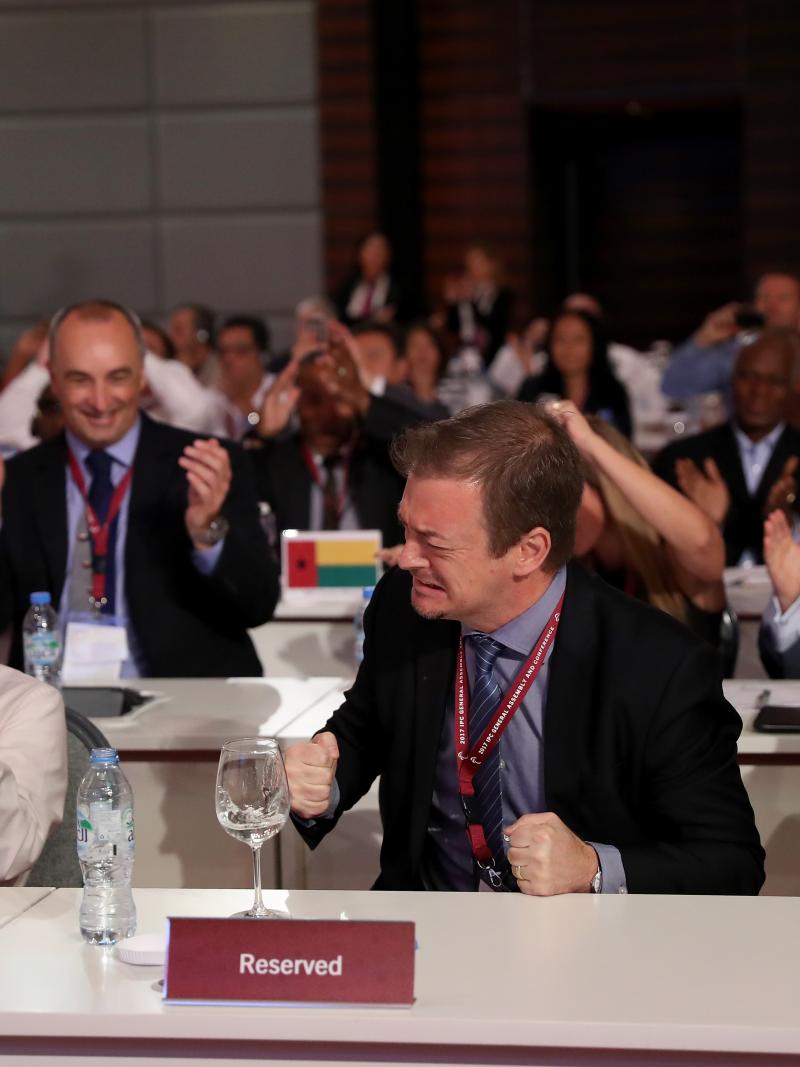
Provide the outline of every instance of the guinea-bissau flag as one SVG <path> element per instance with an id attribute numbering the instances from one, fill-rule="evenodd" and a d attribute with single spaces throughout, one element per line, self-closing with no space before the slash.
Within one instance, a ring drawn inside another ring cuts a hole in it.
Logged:
<path id="1" fill-rule="evenodd" d="M 288 588 L 352 588 L 374 585 L 376 581 L 376 543 L 374 537 L 360 538 L 354 534 L 353 538 L 341 539 L 317 540 L 312 537 L 304 538 L 290 538 L 286 542 Z"/>

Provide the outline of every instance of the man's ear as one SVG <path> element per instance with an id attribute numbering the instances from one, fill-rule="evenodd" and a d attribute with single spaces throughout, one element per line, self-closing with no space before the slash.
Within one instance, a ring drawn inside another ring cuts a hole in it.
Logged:
<path id="1" fill-rule="evenodd" d="M 515 574 L 520 577 L 525 577 L 541 569 L 549 556 L 551 547 L 551 536 L 549 531 L 542 527 L 535 527 L 522 537 L 515 548 L 517 555 L 515 566 Z"/>

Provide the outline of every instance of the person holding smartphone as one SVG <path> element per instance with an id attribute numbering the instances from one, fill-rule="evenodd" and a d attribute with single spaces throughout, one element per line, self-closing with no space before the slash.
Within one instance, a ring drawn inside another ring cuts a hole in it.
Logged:
<path id="1" fill-rule="evenodd" d="M 752 306 L 733 301 L 710 313 L 693 336 L 674 349 L 662 381 L 662 391 L 669 397 L 684 398 L 703 393 L 722 392 L 727 408 L 731 411 L 731 376 L 736 356 L 743 343 L 753 339 L 753 332 L 764 327 L 785 327 L 796 329 L 800 326 L 800 276 L 787 270 L 764 273 L 757 281 Z"/>

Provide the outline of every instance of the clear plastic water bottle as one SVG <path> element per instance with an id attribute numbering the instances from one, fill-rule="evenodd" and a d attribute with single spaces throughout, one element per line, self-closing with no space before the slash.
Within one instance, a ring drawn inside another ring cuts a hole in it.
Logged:
<path id="1" fill-rule="evenodd" d="M 77 849 L 84 882 L 84 890 L 80 910 L 80 930 L 84 940 L 92 944 L 109 945 L 132 935 L 136 928 L 136 912 L 131 889 L 132 872 L 134 857 L 134 818 L 132 790 L 119 765 L 118 753 L 112 748 L 92 749 L 89 768 L 80 785 L 77 797 Z"/>
<path id="2" fill-rule="evenodd" d="M 362 662 L 363 658 L 364 632 L 364 614 L 373 593 L 375 587 L 370 586 L 362 588 L 362 598 L 354 617 L 354 661 L 357 667 Z"/>
<path id="3" fill-rule="evenodd" d="M 60 688 L 61 655 L 62 651 L 58 616 L 51 604 L 51 596 L 49 592 L 32 592 L 30 596 L 30 605 L 23 622 L 23 644 L 25 672 L 38 680 Z"/>

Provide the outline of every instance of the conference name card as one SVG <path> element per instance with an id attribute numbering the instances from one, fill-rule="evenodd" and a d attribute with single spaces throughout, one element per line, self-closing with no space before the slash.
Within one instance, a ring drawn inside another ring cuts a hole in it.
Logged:
<path id="1" fill-rule="evenodd" d="M 168 943 L 164 998 L 169 1003 L 329 1003 L 347 1005 L 411 1006 L 414 996 L 415 928 L 411 921 L 267 920 L 173 917 L 168 919 Z"/>

